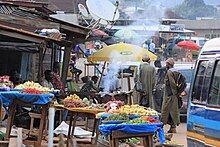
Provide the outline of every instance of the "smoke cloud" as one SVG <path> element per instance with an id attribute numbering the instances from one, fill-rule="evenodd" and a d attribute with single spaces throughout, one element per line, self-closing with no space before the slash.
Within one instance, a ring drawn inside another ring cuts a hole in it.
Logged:
<path id="1" fill-rule="evenodd" d="M 147 39 L 149 39 L 153 36 L 159 31 L 160 24 L 160 20 L 163 18 L 164 18 L 166 8 L 163 3 L 165 2 L 162 0 L 153 1 L 151 0 L 142 0 L 130 1 L 120 0 L 119 5 L 120 3 L 120 8 L 122 11 L 124 13 L 130 17 L 128 18 L 134 22 L 125 28 L 135 31 L 141 37 L 135 38 L 131 38 L 130 40 L 126 40 L 126 42 L 133 44 L 140 45 Z"/>

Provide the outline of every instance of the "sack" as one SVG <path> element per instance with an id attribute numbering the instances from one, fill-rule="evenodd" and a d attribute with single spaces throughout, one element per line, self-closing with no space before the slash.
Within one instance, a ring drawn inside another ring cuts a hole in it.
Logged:
<path id="1" fill-rule="evenodd" d="M 180 94 L 184 91 L 187 85 L 186 82 L 186 78 L 180 73 L 179 73 L 176 81 L 177 87 L 177 93 Z"/>
<path id="2" fill-rule="evenodd" d="M 142 92 L 143 91 L 143 87 L 141 82 L 139 81 L 137 81 L 135 85 L 135 90 L 139 92 Z"/>
<path id="3" fill-rule="evenodd" d="M 141 66 L 140 64 L 139 69 L 138 73 L 139 71 L 137 78 L 137 82 L 135 84 L 135 90 L 139 92 L 142 92 L 143 90 L 143 86 L 140 80 Z"/>
<path id="4" fill-rule="evenodd" d="M 182 106 L 183 102 L 181 97 L 178 97 L 178 108 L 180 109 Z"/>

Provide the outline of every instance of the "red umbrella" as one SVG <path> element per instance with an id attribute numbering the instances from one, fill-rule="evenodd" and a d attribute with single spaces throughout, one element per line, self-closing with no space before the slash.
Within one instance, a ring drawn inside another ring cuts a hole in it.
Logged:
<path id="1" fill-rule="evenodd" d="M 92 31 L 94 35 L 98 35 L 109 36 L 108 34 L 103 31 L 96 29 Z"/>
<path id="2" fill-rule="evenodd" d="M 200 48 L 200 46 L 199 46 L 195 43 L 192 41 L 182 41 L 178 43 L 177 46 L 178 46 L 185 49 L 194 50 L 199 50 Z"/>

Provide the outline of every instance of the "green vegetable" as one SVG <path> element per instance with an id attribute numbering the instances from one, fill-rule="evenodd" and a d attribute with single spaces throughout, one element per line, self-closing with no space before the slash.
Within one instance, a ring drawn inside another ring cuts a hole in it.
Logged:
<path id="1" fill-rule="evenodd" d="M 104 119 L 104 121 L 108 121 L 117 120 L 127 120 L 125 121 L 129 120 L 128 115 L 124 113 L 116 115 L 112 115 Z"/>
<path id="2" fill-rule="evenodd" d="M 136 118 L 134 119 L 124 123 L 125 124 L 149 124 L 150 122 L 151 121 L 144 120 L 140 118 Z"/>

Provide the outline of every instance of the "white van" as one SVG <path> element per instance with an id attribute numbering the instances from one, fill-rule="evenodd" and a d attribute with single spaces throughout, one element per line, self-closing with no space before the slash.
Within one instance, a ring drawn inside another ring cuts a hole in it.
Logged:
<path id="1" fill-rule="evenodd" d="M 201 51 L 197 60 L 194 73 L 193 79 L 191 84 L 188 102 L 188 109 L 187 132 L 187 146 L 189 147 L 220 146 L 220 38 L 216 38 L 210 40 L 206 42 Z"/>

